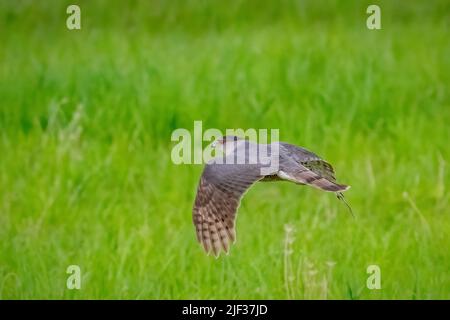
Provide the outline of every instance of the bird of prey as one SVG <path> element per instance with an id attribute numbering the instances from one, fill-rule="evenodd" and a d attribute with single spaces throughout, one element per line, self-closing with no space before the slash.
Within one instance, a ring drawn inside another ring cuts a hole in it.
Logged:
<path id="1" fill-rule="evenodd" d="M 224 136 L 213 142 L 212 146 L 222 154 L 207 162 L 204 169 L 199 182 L 195 202 L 193 208 L 193 220 L 196 230 L 197 239 L 202 245 L 207 254 L 213 253 L 217 258 L 223 249 L 228 255 L 230 244 L 235 242 L 236 238 L 235 224 L 236 214 L 242 197 L 249 187 L 259 181 L 289 181 L 301 185 L 308 185 L 326 191 L 336 193 L 339 199 L 343 200 L 342 192 L 348 190 L 349 186 L 337 183 L 333 167 L 314 153 L 295 145 L 283 142 L 276 142 L 264 145 L 234 136 Z M 277 151 L 278 165 L 273 169 L 269 169 L 264 172 L 263 168 L 268 168 L 267 162 L 263 162 L 259 156 L 262 147 L 269 157 Z M 241 161 L 237 161 L 238 154 L 243 155 Z M 254 150 L 258 151 L 256 158 Z"/>

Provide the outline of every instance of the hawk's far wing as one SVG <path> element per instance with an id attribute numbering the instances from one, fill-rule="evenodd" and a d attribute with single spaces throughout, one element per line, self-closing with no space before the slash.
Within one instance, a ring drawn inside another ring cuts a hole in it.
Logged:
<path id="1" fill-rule="evenodd" d="M 198 240 L 203 246 L 205 250 L 208 254 L 212 251 L 217 258 L 222 248 L 226 252 L 228 252 L 230 243 L 235 241 L 236 237 L 235 226 L 235 221 L 236 213 L 243 195 L 251 185 L 262 178 L 260 174 L 261 165 L 244 164 L 246 165 L 234 164 L 217 164 L 214 163 L 206 165 L 202 175 L 197 189 L 197 193 L 193 209 L 193 222 L 195 226 Z"/>
<path id="2" fill-rule="evenodd" d="M 336 182 L 335 173 L 333 167 L 327 162 L 321 159 L 316 159 L 318 160 L 313 160 L 302 162 L 301 164 L 310 170 L 332 182 Z"/>
<path id="3" fill-rule="evenodd" d="M 285 143 L 281 143 L 281 145 L 284 149 L 287 156 L 299 164 L 304 166 L 315 173 L 326 178 L 331 181 L 336 181 L 335 174 L 333 167 L 327 162 L 321 158 L 316 154 L 308 150 L 291 144 Z"/>
<path id="4" fill-rule="evenodd" d="M 339 192 L 347 190 L 349 186 L 336 183 L 335 173 L 333 167 L 327 162 L 312 152 L 297 146 L 285 143 L 280 143 L 284 151 L 284 155 L 283 172 L 287 174 L 287 177 L 295 182 L 311 185 L 320 189 L 333 192 Z"/>

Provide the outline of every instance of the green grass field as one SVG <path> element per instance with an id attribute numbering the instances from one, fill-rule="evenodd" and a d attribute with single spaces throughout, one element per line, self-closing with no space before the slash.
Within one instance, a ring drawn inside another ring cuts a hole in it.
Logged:
<path id="1" fill-rule="evenodd" d="M 375 1 L 381 8 L 382 30 L 366 29 L 366 8 L 372 1 L 132 1 L 1 1 L 0 8 L 0 299 L 397 299 L 450 299 L 450 5 L 448 1 Z M 339 180 L 353 187 L 345 194 L 357 217 L 353 219 L 344 205 L 331 194 L 287 183 L 257 184 L 244 197 L 237 218 L 237 242 L 227 257 L 207 257 L 197 242 L 190 214 L 202 165 L 174 165 L 171 160 L 171 134 L 177 127 L 192 130 L 194 120 L 203 120 L 203 128 L 278 128 L 281 140 L 307 147 L 334 164 Z M 69 31 L 66 27 L 66 7 L 74 2 L 80 5 L 82 30 Z M 69 290 L 66 285 L 68 265 L 80 265 L 82 277 L 81 290 Z M 381 290 L 369 290 L 366 285 L 368 265 L 378 265 L 381 270 Z"/>

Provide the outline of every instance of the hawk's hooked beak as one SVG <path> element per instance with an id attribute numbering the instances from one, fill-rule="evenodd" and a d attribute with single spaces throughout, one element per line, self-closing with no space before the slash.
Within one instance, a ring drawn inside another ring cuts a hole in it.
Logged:
<path id="1" fill-rule="evenodd" d="M 223 141 L 221 140 L 215 140 L 211 145 L 212 148 L 216 148 L 218 145 L 223 143 Z"/>

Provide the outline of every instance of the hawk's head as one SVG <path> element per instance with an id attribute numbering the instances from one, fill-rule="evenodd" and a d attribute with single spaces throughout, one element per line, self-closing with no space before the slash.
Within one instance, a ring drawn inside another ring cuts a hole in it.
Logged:
<path id="1" fill-rule="evenodd" d="M 243 140 L 242 138 L 235 136 L 224 136 L 220 138 L 219 138 L 213 142 L 212 147 L 214 148 L 218 147 L 222 147 L 222 148 L 227 145 L 235 144 L 237 141 L 242 140 Z"/>
<path id="2" fill-rule="evenodd" d="M 245 140 L 241 138 L 236 136 L 224 136 L 220 138 L 219 138 L 213 142 L 211 146 L 220 152 L 224 152 L 225 154 L 229 154 L 229 153 L 234 151 L 240 141 L 244 141 Z"/>

